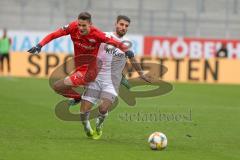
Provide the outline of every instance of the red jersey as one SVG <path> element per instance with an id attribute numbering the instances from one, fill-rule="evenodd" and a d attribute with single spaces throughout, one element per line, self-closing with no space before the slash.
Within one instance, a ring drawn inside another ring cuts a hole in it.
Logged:
<path id="1" fill-rule="evenodd" d="M 93 26 L 90 27 L 90 31 L 89 34 L 85 35 L 81 35 L 79 30 L 78 27 L 78 21 L 74 21 L 69 24 L 51 33 L 44 38 L 39 44 L 43 46 L 48 43 L 52 40 L 61 37 L 61 36 L 70 35 L 73 42 L 74 48 L 74 56 L 77 57 L 85 54 L 89 54 L 95 56 L 96 58 L 98 51 L 99 47 L 101 43 L 105 43 L 110 44 L 124 51 L 126 51 L 126 47 L 120 42 L 110 37 L 108 37 L 101 31 Z M 79 63 L 76 63 L 76 59 L 75 62 L 76 67 L 77 67 Z M 81 61 L 81 58 L 77 60 Z"/>

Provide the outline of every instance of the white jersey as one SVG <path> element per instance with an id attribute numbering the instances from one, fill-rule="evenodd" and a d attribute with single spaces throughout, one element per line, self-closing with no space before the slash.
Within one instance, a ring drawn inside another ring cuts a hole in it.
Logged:
<path id="1" fill-rule="evenodd" d="M 98 74 L 94 82 L 90 82 L 86 88 L 88 88 L 87 89 L 82 96 L 82 99 L 86 100 L 94 104 L 96 104 L 98 100 L 102 98 L 106 98 L 112 101 L 113 102 L 118 93 L 119 88 L 122 77 L 122 70 L 123 70 L 126 63 L 127 58 L 124 52 L 119 49 L 107 44 L 103 43 L 101 43 L 98 53 Z M 112 37 L 119 41 L 128 41 L 127 38 L 123 37 L 119 38 L 115 36 L 113 32 L 106 32 L 105 34 L 110 37 Z"/>
<path id="2" fill-rule="evenodd" d="M 114 48 L 113 46 L 103 43 L 100 46 L 98 53 L 98 59 L 100 60 L 99 71 L 98 75 L 96 79 L 97 80 L 103 81 L 107 83 L 113 83 L 113 84 L 118 86 L 120 83 L 122 76 L 122 71 L 124 68 L 127 59 L 124 52 L 117 48 Z M 106 35 L 115 39 L 119 41 L 127 41 L 128 39 L 124 37 L 119 38 L 112 32 L 105 32 Z"/>

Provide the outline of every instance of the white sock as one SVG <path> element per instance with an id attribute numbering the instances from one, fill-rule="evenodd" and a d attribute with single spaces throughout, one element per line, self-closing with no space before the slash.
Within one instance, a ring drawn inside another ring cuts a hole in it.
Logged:
<path id="1" fill-rule="evenodd" d="M 89 120 L 90 112 L 86 112 L 84 113 L 80 113 L 80 120 L 81 120 L 84 127 L 85 128 L 89 130 L 91 129 L 90 121 Z"/>
<path id="2" fill-rule="evenodd" d="M 91 130 L 91 128 L 90 121 L 88 119 L 87 121 L 83 121 L 82 123 L 85 129 L 90 130 Z"/>

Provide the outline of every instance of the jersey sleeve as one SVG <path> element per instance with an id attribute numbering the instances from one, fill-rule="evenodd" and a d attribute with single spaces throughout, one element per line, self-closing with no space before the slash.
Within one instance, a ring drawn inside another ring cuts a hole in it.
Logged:
<path id="1" fill-rule="evenodd" d="M 109 44 L 114 46 L 114 47 L 118 48 L 124 52 L 126 52 L 128 49 L 129 48 L 120 41 L 116 40 L 112 37 L 111 36 L 100 31 L 99 31 L 97 35 L 100 42 L 103 43 Z"/>
<path id="2" fill-rule="evenodd" d="M 125 44 L 128 46 L 128 50 L 132 50 L 133 51 L 134 50 L 133 43 L 129 38 L 125 38 L 124 40 L 124 44 Z"/>
<path id="3" fill-rule="evenodd" d="M 46 45 L 48 43 L 53 40 L 66 35 L 70 34 L 70 28 L 71 30 L 70 26 L 71 28 L 70 24 L 68 25 L 66 25 L 49 34 L 41 40 L 39 44 L 42 46 Z"/>

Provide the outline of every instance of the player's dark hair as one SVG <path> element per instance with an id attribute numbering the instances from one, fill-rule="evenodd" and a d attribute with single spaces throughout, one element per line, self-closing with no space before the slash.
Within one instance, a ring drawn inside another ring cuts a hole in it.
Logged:
<path id="1" fill-rule="evenodd" d="M 89 20 L 87 21 L 91 22 L 91 14 L 87 12 L 82 12 L 78 15 L 78 19 L 85 20 Z"/>
<path id="2" fill-rule="evenodd" d="M 117 20 L 117 24 L 120 20 L 124 20 L 130 23 L 131 21 L 129 17 L 124 15 L 118 15 Z"/>

